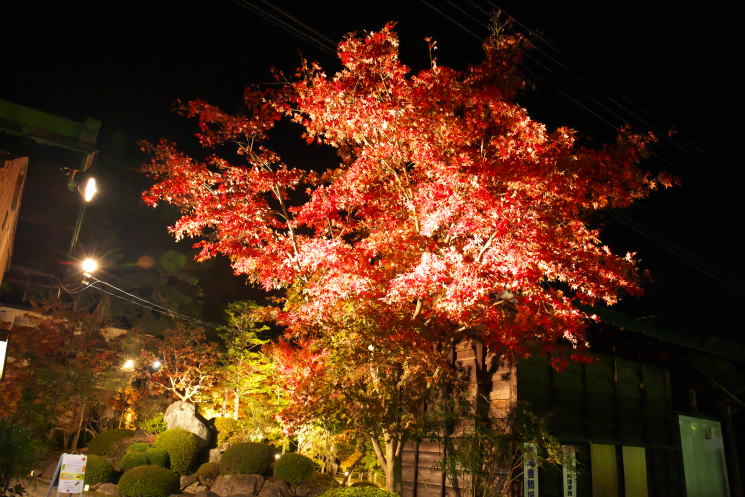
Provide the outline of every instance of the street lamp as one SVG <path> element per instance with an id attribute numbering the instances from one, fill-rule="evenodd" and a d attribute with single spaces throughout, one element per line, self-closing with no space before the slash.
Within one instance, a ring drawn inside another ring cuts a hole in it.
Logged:
<path id="1" fill-rule="evenodd" d="M 85 258 L 81 263 L 81 268 L 86 276 L 91 276 L 98 268 L 98 262 L 91 258 Z"/>
<path id="2" fill-rule="evenodd" d="M 82 191 L 83 198 L 86 202 L 90 202 L 94 198 L 98 191 L 97 189 L 96 182 L 95 178 L 89 177 Z"/>

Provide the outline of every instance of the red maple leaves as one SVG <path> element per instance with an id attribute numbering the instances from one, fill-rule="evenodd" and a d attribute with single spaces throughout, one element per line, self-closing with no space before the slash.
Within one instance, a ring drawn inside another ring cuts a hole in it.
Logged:
<path id="1" fill-rule="evenodd" d="M 625 206 L 646 195 L 660 183 L 635 166 L 650 138 L 621 131 L 617 143 L 597 150 L 577 146 L 572 129 L 549 130 L 513 101 L 523 82 L 517 75 L 520 39 L 504 37 L 485 42 L 485 61 L 463 72 L 437 65 L 415 74 L 398 60 L 398 40 L 390 24 L 380 31 L 347 37 L 338 47 L 343 69 L 328 77 L 317 65 L 305 64 L 296 81 L 276 89 L 246 91 L 246 114 L 233 116 L 203 102 L 190 102 L 183 111 L 200 122 L 199 143 L 216 152 L 197 160 L 178 151 L 165 141 L 150 147 L 154 159 L 145 167 L 155 183 L 144 197 L 151 205 L 163 200 L 179 207 L 183 215 L 171 229 L 176 236 L 202 237 L 200 259 L 222 254 L 229 256 L 236 272 L 267 289 L 288 289 L 288 299 L 279 321 L 298 337 L 334 332 L 346 320 L 370 319 L 387 327 L 448 336 L 475 334 L 490 346 L 522 353 L 537 344 L 549 344 L 563 338 L 582 345 L 588 318 L 575 304 L 614 303 L 621 293 L 639 294 L 635 263 L 631 257 L 613 254 L 588 223 L 588 215 L 600 209 Z M 272 127 L 285 116 L 302 125 L 307 139 L 336 148 L 343 161 L 319 174 L 289 167 L 265 144 Z"/>

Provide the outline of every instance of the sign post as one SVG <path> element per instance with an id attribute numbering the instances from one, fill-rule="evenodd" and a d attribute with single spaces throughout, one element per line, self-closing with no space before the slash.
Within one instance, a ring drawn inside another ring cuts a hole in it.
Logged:
<path id="1" fill-rule="evenodd" d="M 526 497 L 539 497 L 539 483 L 538 472 L 539 468 L 538 463 L 537 444 L 526 442 L 524 445 L 523 470 L 524 490 L 523 495 Z"/>
<path id="2" fill-rule="evenodd" d="M 563 446 L 563 459 L 562 463 L 563 475 L 563 493 L 564 497 L 577 497 L 576 472 L 576 452 L 574 446 Z"/>
<path id="3" fill-rule="evenodd" d="M 7 348 L 9 340 L 9 334 L 4 338 L 0 338 L 0 381 L 2 381 L 4 377 L 4 373 L 7 353 Z"/>
<path id="4" fill-rule="evenodd" d="M 82 494 L 84 487 L 84 483 L 87 460 L 87 456 L 80 454 L 62 454 L 59 461 L 46 496 L 47 497 L 51 494 L 53 487 L 57 487 L 56 495 L 65 494 Z"/>

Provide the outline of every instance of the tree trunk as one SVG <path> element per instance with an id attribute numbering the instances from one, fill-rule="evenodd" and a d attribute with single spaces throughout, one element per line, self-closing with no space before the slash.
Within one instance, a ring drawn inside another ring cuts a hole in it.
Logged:
<path id="1" fill-rule="evenodd" d="M 386 434 L 384 435 L 385 445 L 385 454 L 376 436 L 371 437 L 372 445 L 375 450 L 377 458 L 385 473 L 386 481 L 386 490 L 401 495 L 402 489 L 402 463 L 403 441 L 393 436 Z"/>
<path id="2" fill-rule="evenodd" d="M 87 403 L 87 398 L 83 397 L 81 404 L 81 409 L 79 421 L 76 432 L 71 445 L 71 451 L 74 452 L 77 450 L 80 434 L 84 420 Z"/>
<path id="3" fill-rule="evenodd" d="M 232 393 L 234 393 L 233 417 L 234 420 L 237 420 L 239 416 L 240 401 L 240 397 L 238 391 L 236 390 Z"/>

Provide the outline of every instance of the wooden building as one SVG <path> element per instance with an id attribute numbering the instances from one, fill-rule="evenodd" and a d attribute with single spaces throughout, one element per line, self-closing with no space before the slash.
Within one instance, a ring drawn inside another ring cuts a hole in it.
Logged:
<path id="1" fill-rule="evenodd" d="M 460 343 L 454 353 L 455 364 L 468 376 L 472 394 L 480 382 L 482 393 L 489 399 L 495 418 L 506 415 L 509 406 L 519 400 L 527 403 L 537 415 L 548 415 L 555 435 L 562 444 L 574 449 L 579 472 L 568 490 L 561 467 L 542 467 L 537 474 L 535 497 L 581 496 L 612 497 L 741 497 L 737 456 L 731 432 L 731 421 L 715 419 L 716 409 L 703 413 L 686 402 L 677 402 L 673 392 L 684 392 L 690 388 L 683 375 L 675 374 L 677 385 L 666 362 L 634 360 L 614 353 L 593 355 L 595 362 L 571 364 L 560 372 L 551 367 L 547 358 L 534 356 L 517 364 L 504 363 L 493 357 L 485 357 L 477 344 Z M 469 479 L 450 478 L 440 469 L 444 445 L 442 439 L 426 439 L 406 445 L 403 463 L 403 497 L 469 497 L 474 494 Z M 513 485 L 512 495 L 530 496 L 521 485 Z"/>

